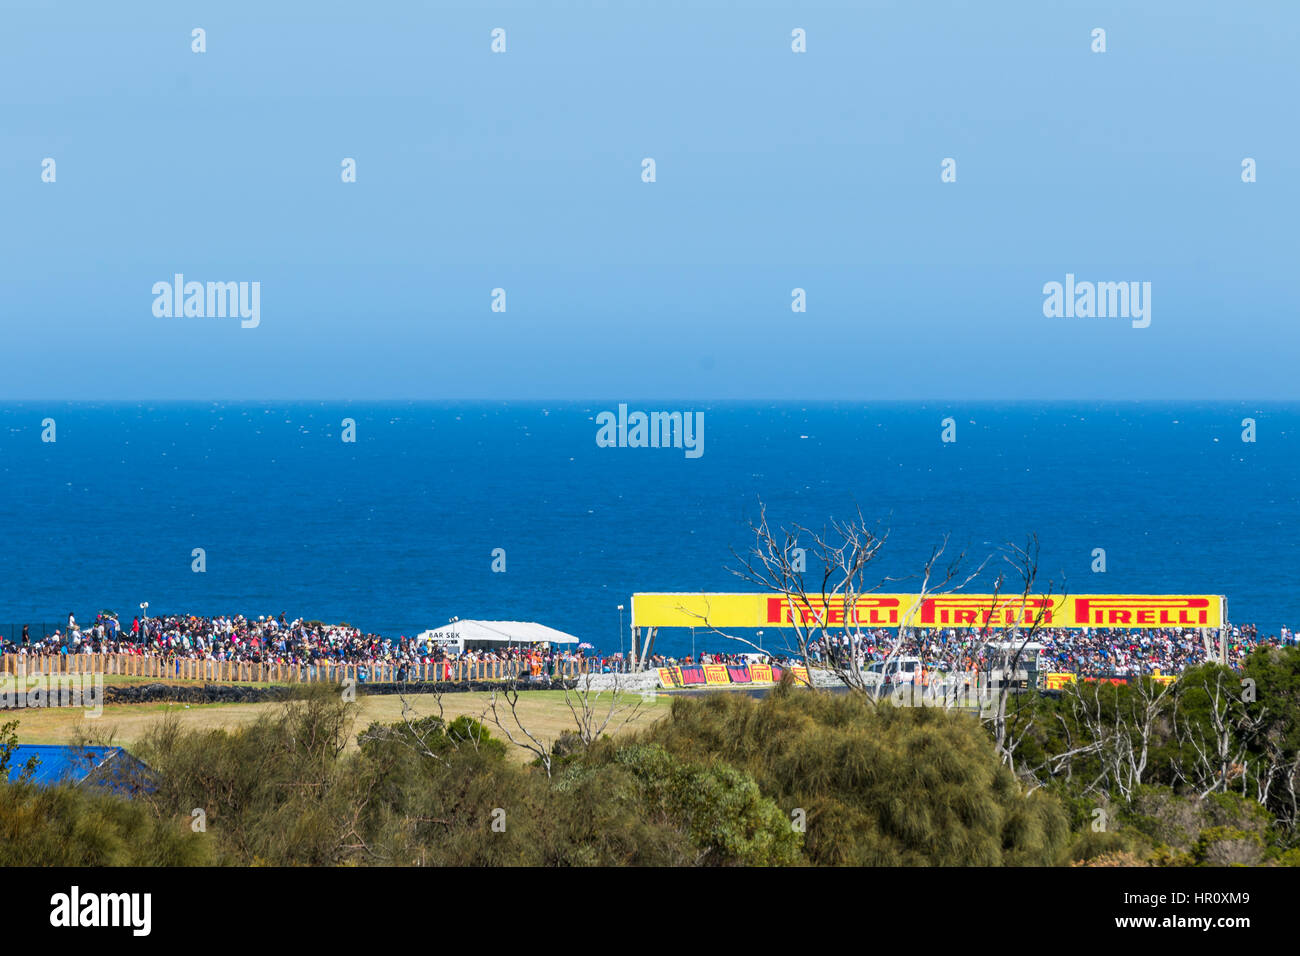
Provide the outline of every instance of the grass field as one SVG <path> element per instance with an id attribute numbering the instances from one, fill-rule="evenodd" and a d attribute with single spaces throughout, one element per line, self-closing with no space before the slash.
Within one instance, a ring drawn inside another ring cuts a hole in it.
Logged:
<path id="1" fill-rule="evenodd" d="M 68 744 L 84 732 L 102 740 L 110 734 L 112 742 L 130 748 L 167 714 L 175 714 L 185 729 L 234 729 L 284 705 L 276 703 L 189 704 L 170 702 L 106 705 L 98 718 L 89 718 L 82 708 L 19 709 L 0 712 L 0 723 L 18 720 L 18 742 L 26 744 Z M 562 691 L 539 690 L 520 693 L 517 707 L 521 722 L 535 737 L 548 743 L 577 726 Z M 611 735 L 642 727 L 665 715 L 671 702 L 668 695 L 660 694 L 644 702 L 638 694 L 624 694 L 617 701 L 620 712 L 609 725 Z M 510 743 L 486 716 L 492 695 L 484 692 L 442 694 L 442 714 L 448 721 L 464 714 L 484 721 L 493 736 Z M 397 695 L 357 696 L 355 734 L 373 722 L 394 723 L 402 720 L 403 700 Z M 413 695 L 406 698 L 413 718 L 438 715 L 435 695 Z M 497 702 L 502 721 L 518 739 L 523 739 L 501 697 Z M 602 694 L 595 698 L 596 713 L 602 717 L 608 710 L 610 695 Z M 522 762 L 532 758 L 525 750 L 510 748 Z M 639 705 L 631 720 L 623 726 L 632 705 Z"/>

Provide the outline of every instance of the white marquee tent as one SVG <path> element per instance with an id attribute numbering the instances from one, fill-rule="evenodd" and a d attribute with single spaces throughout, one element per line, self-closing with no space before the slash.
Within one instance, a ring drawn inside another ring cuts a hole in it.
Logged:
<path id="1" fill-rule="evenodd" d="M 475 649 L 504 645 L 526 645 L 544 643 L 563 645 L 575 645 L 580 642 L 576 636 L 534 622 L 459 620 L 439 628 L 427 630 L 418 635 L 417 639 L 455 646 L 458 650 Z"/>

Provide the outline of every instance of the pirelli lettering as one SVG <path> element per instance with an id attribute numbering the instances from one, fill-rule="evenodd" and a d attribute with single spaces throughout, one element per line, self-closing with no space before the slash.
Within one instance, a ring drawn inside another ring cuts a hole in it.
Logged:
<path id="1" fill-rule="evenodd" d="M 842 598 L 829 599 L 820 604 L 800 604 L 783 597 L 768 597 L 767 602 L 767 613 L 764 623 L 776 625 L 795 623 L 818 625 L 823 621 L 829 626 L 839 626 L 849 621 L 860 626 L 881 627 L 897 627 L 906 609 L 900 597 L 867 595 L 859 598 L 848 608 L 848 603 Z"/>
<path id="2" fill-rule="evenodd" d="M 922 627 L 1002 627 L 1015 625 L 1030 626 L 1037 623 L 1041 626 L 1056 626 L 1058 601 L 1051 598 L 1015 598 L 971 595 L 929 597 L 922 603 L 917 624 Z"/>
<path id="3" fill-rule="evenodd" d="M 1130 627 L 1156 628 L 1165 627 L 1202 628 L 1220 626 L 1218 611 L 1220 604 L 1220 598 L 1205 596 L 1080 596 L 1072 599 L 1076 626 L 1087 627 L 1125 628 Z"/>

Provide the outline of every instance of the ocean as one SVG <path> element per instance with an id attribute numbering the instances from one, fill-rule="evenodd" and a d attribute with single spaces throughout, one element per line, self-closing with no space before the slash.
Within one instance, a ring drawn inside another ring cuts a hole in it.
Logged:
<path id="1" fill-rule="evenodd" d="M 818 526 L 858 513 L 891 529 L 879 574 L 913 575 L 944 534 L 974 561 L 1036 533 L 1041 544 L 1040 581 L 1071 592 L 1224 593 L 1233 623 L 1255 622 L 1264 634 L 1300 624 L 1292 534 L 1300 508 L 1300 403 L 803 403 L 631 402 L 631 410 L 703 412 L 703 453 L 694 459 L 679 448 L 599 447 L 596 416 L 620 401 L 583 403 L 25 403 L 0 404 L 0 526 L 6 558 L 0 585 L 0 626 L 7 637 L 25 622 L 62 625 L 71 610 L 81 622 L 111 608 L 127 623 L 145 600 L 151 616 L 172 612 L 268 614 L 346 622 L 386 636 L 411 635 L 458 618 L 533 620 L 569 632 L 609 653 L 627 647 L 629 595 L 637 591 L 754 590 L 730 572 L 753 540 L 748 528 L 764 503 L 772 523 Z M 663 631 L 656 650 L 673 655 L 723 645 L 704 632 Z M 355 443 L 341 441 L 344 418 L 355 421 Z M 1106 573 L 1092 572 L 1096 548 L 1105 549 Z M 1241 440 L 1245 418 L 1255 419 L 1255 442 Z M 205 572 L 192 571 L 194 549 L 203 549 Z M 493 571 L 494 549 L 504 549 L 504 572 Z M 950 416 L 957 441 L 940 441 Z"/>

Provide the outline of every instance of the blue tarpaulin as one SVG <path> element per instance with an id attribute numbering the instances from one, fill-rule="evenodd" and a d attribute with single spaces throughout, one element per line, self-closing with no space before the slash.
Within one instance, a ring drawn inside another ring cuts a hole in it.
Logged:
<path id="1" fill-rule="evenodd" d="M 127 793 L 149 787 L 147 766 L 120 747 L 47 745 L 19 745 L 12 753 L 8 768 L 8 778 L 12 783 L 20 778 L 30 759 L 34 756 L 38 762 L 31 781 L 42 786 L 52 786 L 63 784 L 79 785 L 85 783 Z"/>

